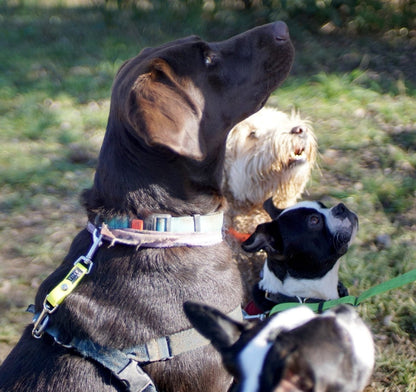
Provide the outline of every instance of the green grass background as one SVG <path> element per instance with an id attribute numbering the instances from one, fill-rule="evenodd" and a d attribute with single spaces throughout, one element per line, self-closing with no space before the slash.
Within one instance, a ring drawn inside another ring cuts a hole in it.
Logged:
<path id="1" fill-rule="evenodd" d="M 87 221 L 78 201 L 79 192 L 91 184 L 98 152 L 107 120 L 112 79 L 122 62 L 138 53 L 141 49 L 190 34 L 197 34 L 208 40 L 220 40 L 270 20 L 283 19 L 288 23 L 297 53 L 292 73 L 282 87 L 272 95 L 268 103 L 288 112 L 295 108 L 312 121 L 319 143 L 320 159 L 304 197 L 332 204 L 341 201 L 356 212 L 360 220 L 360 230 L 352 248 L 343 259 L 340 274 L 345 285 L 356 295 L 378 283 L 415 268 L 416 232 L 416 55 L 415 6 L 413 1 L 404 1 L 406 10 L 388 9 L 388 1 L 339 1 L 350 8 L 337 7 L 329 1 L 253 2 L 251 9 L 242 9 L 242 1 L 103 2 L 82 0 L 72 1 L 0 1 L 0 362 L 18 339 L 23 328 L 31 319 L 24 309 L 33 299 L 40 282 L 59 264 L 74 236 Z M 416 391 L 416 325 L 415 284 L 374 297 L 357 309 L 372 329 L 377 347 L 377 364 L 368 391 Z"/>

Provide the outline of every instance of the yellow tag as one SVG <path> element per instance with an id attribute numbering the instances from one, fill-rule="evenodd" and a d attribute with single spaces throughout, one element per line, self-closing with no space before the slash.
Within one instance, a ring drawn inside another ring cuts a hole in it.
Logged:
<path id="1" fill-rule="evenodd" d="M 64 300 L 75 288 L 87 272 L 89 269 L 80 263 L 74 264 L 74 266 L 65 278 L 47 295 L 46 300 L 50 305 L 54 308 L 61 304 Z"/>

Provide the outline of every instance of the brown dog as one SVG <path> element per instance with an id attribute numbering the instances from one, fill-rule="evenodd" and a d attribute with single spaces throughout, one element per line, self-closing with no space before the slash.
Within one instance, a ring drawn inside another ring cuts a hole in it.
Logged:
<path id="1" fill-rule="evenodd" d="M 0 392 L 156 391 L 224 391 L 230 386 L 231 378 L 221 365 L 221 358 L 207 342 L 198 342 L 183 311 L 183 302 L 190 300 L 215 305 L 226 314 L 239 307 L 242 297 L 240 279 L 228 247 L 221 239 L 222 212 L 225 202 L 220 190 L 226 138 L 232 126 L 262 107 L 269 95 L 286 77 L 291 67 L 294 53 L 285 23 L 277 22 L 256 28 L 222 42 L 208 43 L 196 37 L 189 37 L 143 51 L 120 68 L 113 85 L 110 113 L 93 186 L 83 194 L 94 242 L 86 229 L 77 235 L 64 262 L 42 284 L 36 296 L 35 328 L 28 326 L 19 342 L 0 368 Z"/>

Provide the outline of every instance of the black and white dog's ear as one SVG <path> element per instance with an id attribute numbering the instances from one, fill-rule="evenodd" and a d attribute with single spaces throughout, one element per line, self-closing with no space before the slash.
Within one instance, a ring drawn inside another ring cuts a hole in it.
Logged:
<path id="1" fill-rule="evenodd" d="M 313 379 L 313 374 L 302 368 L 295 360 L 302 361 L 302 358 L 300 358 L 296 355 L 291 355 L 286 359 L 286 363 L 284 368 L 283 377 L 282 377 L 273 391 L 276 392 L 300 392 L 316 390 L 317 391 L 323 391 L 323 389 L 316 389 L 316 385 Z"/>
<path id="2" fill-rule="evenodd" d="M 270 386 L 274 385 L 273 392 L 302 392 L 315 390 L 314 387 L 316 387 L 313 376 L 303 356 L 302 352 L 297 349 L 297 343 L 289 338 L 283 338 L 276 341 L 272 346 L 265 360 L 265 364 L 262 375 L 263 390 L 270 389 Z M 316 389 L 320 391 L 323 389 Z"/>
<path id="3" fill-rule="evenodd" d="M 278 208 L 274 205 L 272 197 L 268 198 L 263 204 L 263 206 L 264 210 L 268 213 L 270 217 L 274 220 L 280 215 L 283 210 Z"/>
<path id="4" fill-rule="evenodd" d="M 184 303 L 184 310 L 186 315 L 197 331 L 206 338 L 210 340 L 214 347 L 221 353 L 233 345 L 241 336 L 242 332 L 246 330 L 246 326 L 242 323 L 236 321 L 225 315 L 221 312 L 209 306 L 188 301 Z"/>
<path id="5" fill-rule="evenodd" d="M 279 229 L 279 225 L 276 221 L 272 221 L 258 225 L 254 233 L 246 240 L 242 244 L 242 248 L 247 252 L 256 252 L 260 250 L 264 250 L 271 253 L 280 252 L 282 247 L 282 242 Z"/>

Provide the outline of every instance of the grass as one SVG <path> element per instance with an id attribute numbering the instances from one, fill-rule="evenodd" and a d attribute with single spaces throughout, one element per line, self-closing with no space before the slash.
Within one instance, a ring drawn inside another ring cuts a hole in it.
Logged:
<path id="1" fill-rule="evenodd" d="M 78 1 L 72 6 L 52 1 L 32 2 L 0 2 L 0 216 L 2 224 L 0 230 L 0 361 L 17 341 L 23 328 L 31 319 L 23 310 L 33 299 L 40 282 L 59 264 L 75 234 L 85 223 L 85 216 L 78 202 L 78 194 L 92 182 L 97 155 L 106 124 L 112 78 L 124 60 L 134 55 L 142 48 L 193 33 L 210 40 L 224 38 L 280 15 L 276 10 L 274 15 L 226 9 L 213 13 L 202 9 L 198 2 L 189 2 L 189 7 L 129 10 Z M 360 217 L 360 229 L 357 239 L 343 261 L 340 274 L 351 293 L 356 295 L 376 284 L 415 268 L 416 234 L 416 78 L 413 70 L 415 49 L 411 42 L 395 33 L 351 36 L 338 31 L 328 35 L 306 29 L 295 20 L 287 20 L 297 51 L 297 58 L 291 75 L 285 83 L 270 99 L 269 103 L 289 112 L 294 107 L 312 121 L 319 142 L 320 158 L 304 198 L 322 200 L 328 204 L 344 201 Z M 372 329 L 377 347 L 377 365 L 368 391 L 416 391 L 416 308 L 415 303 L 416 286 L 409 285 L 369 300 L 357 309 Z"/>

